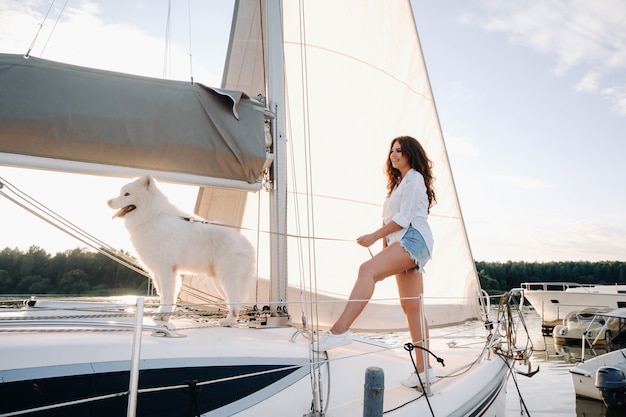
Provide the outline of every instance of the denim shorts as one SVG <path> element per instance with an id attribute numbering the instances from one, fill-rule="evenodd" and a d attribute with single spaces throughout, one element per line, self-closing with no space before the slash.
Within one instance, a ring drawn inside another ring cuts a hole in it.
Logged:
<path id="1" fill-rule="evenodd" d="M 411 258 L 416 264 L 416 272 L 422 272 L 425 265 L 431 259 L 431 255 L 421 233 L 411 226 L 409 226 L 401 240 L 400 244 L 409 254 Z"/>

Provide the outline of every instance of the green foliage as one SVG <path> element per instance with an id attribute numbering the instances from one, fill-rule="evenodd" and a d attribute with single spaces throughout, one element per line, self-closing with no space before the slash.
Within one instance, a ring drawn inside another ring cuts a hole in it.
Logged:
<path id="1" fill-rule="evenodd" d="M 24 252 L 17 249 L 6 248 L 0 251 L 0 294 L 27 294 L 102 295 L 145 294 L 148 288 L 146 277 L 119 264 L 103 254 L 83 249 L 72 249 L 52 256 L 38 246 L 33 246 Z M 548 281 L 605 284 L 626 284 L 626 262 L 609 261 L 597 262 L 549 262 L 545 263 L 509 262 L 491 262 L 475 261 L 476 267 L 482 288 L 492 295 L 501 294 L 513 288 L 519 288 L 523 282 L 544 282 Z"/>
<path id="2" fill-rule="evenodd" d="M 17 249 L 6 248 L 0 251 L 0 294 L 25 294 L 29 295 L 48 294 L 81 295 L 104 295 L 145 294 L 147 290 L 147 281 L 146 277 L 117 263 L 105 255 L 84 249 L 75 249 L 58 253 L 52 256 L 38 246 L 33 246 L 24 252 Z"/>
<path id="3" fill-rule="evenodd" d="M 590 262 L 581 261 L 577 262 L 554 262 L 538 263 L 516 262 L 509 261 L 504 263 L 475 261 L 482 288 L 490 294 L 500 294 L 514 288 L 519 288 L 523 282 L 571 282 L 589 284 L 626 284 L 626 262 L 612 261 Z"/>

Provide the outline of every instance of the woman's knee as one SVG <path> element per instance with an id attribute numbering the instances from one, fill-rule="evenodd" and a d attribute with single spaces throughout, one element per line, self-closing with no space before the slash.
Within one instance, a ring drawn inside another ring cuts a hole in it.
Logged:
<path id="1" fill-rule="evenodd" d="M 376 274 L 375 268 L 370 264 L 372 263 L 365 262 L 364 263 L 360 265 L 358 272 L 358 279 L 361 280 L 365 280 L 374 282 L 374 283 L 378 281 L 380 279 L 377 279 Z"/>
<path id="2" fill-rule="evenodd" d="M 406 315 L 410 315 L 419 314 L 421 310 L 421 306 L 420 299 L 411 297 L 413 298 L 403 298 L 399 301 L 403 310 Z"/>

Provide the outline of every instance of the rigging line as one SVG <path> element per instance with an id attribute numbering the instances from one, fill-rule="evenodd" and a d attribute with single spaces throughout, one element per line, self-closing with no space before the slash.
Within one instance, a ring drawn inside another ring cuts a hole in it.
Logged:
<path id="1" fill-rule="evenodd" d="M 136 261 L 131 257 L 121 252 L 90 234 L 81 229 L 71 222 L 47 207 L 0 176 L 0 189 L 5 187 L 24 203 L 21 204 L 7 195 L 3 194 L 6 198 L 33 214 L 49 223 L 53 222 L 57 223 L 56 227 L 64 231 L 61 226 L 71 230 L 89 240 L 94 244 L 98 245 L 114 254 L 120 258 L 131 264 L 136 264 Z M 47 217 L 50 221 L 45 220 L 43 216 Z M 26 208 L 25 205 L 29 205 L 31 209 Z M 68 233 L 73 237 L 77 236 Z"/>
<path id="2" fill-rule="evenodd" d="M 261 63 L 262 61 L 263 80 L 265 80 L 265 85 L 266 97 L 269 97 L 268 90 L 269 92 L 268 71 L 269 73 L 268 57 L 268 53 L 265 47 L 260 48 L 262 58 Z M 267 32 L 266 27 L 267 25 L 263 18 L 267 17 L 263 11 L 262 5 L 263 1 L 258 0 L 257 8 L 259 15 L 259 20 L 261 37 L 264 44 L 269 44 L 267 37 Z M 225 70 L 224 72 L 222 84 L 225 86 L 226 77 L 227 75 Z M 247 36 L 249 36 L 252 29 L 252 24 L 249 29 Z M 276 137 L 272 140 L 274 141 L 278 138 Z M 282 14 L 281 16 L 281 22 L 282 20 Z M 269 100 L 268 103 L 269 106 Z"/>
<path id="3" fill-rule="evenodd" d="M 5 193 L 0 191 L 0 195 L 4 196 L 5 198 L 49 224 L 76 239 L 100 253 L 138 273 L 149 278 L 149 274 L 133 264 L 125 262 L 123 259 L 117 257 L 108 251 L 98 247 L 87 239 L 76 234 L 56 223 L 55 223 L 53 219 L 47 218 L 42 213 L 37 213 L 34 209 L 30 208 L 11 197 Z"/>
<path id="4" fill-rule="evenodd" d="M 314 318 L 313 311 L 315 304 L 312 300 L 312 292 L 301 291 L 308 286 L 305 279 L 305 267 L 303 242 L 298 238 L 296 245 L 298 256 L 296 257 L 298 265 L 300 288 L 300 305 L 303 323 L 307 323 L 307 315 Z M 302 233 L 301 217 L 300 212 L 300 203 L 298 197 L 301 193 L 298 192 L 297 181 L 298 176 L 296 170 L 294 140 L 288 140 L 289 152 L 289 156 L 291 164 L 291 182 L 294 192 L 290 194 L 293 199 L 293 207 L 296 231 L 299 235 Z M 317 399 L 320 398 L 322 390 L 319 386 L 321 381 L 320 373 L 310 372 L 310 381 L 312 392 L 317 393 L 313 396 Z M 291 107 L 288 102 L 289 100 L 289 83 L 285 81 L 285 109 L 286 117 L 289 121 L 291 114 Z M 309 358 L 311 362 L 319 362 L 320 357 L 319 353 L 310 351 Z M 319 406 L 318 400 L 314 400 L 311 405 L 313 411 Z M 289 138 L 295 138 L 295 137 L 291 124 L 289 126 Z M 304 193 L 307 198 L 309 193 Z M 310 288 L 310 280 L 308 287 Z"/>
<path id="5" fill-rule="evenodd" d="M 298 7 L 299 15 L 299 37 L 302 90 L 302 111 L 303 129 L 302 133 L 304 158 L 305 191 L 307 231 L 309 235 L 314 235 L 315 225 L 313 221 L 314 217 L 314 207 L 312 199 L 313 193 L 313 184 L 311 150 L 311 141 L 310 122 L 308 94 L 308 79 L 306 45 L 306 36 L 304 3 L 300 2 Z M 315 243 L 313 239 L 312 244 L 308 245 L 309 265 L 309 287 L 314 289 L 313 296 L 317 302 L 316 258 Z M 314 304 L 312 313 L 316 320 L 316 324 L 319 325 L 318 312 Z"/>
<path id="6" fill-rule="evenodd" d="M 168 70 L 169 70 L 171 45 L 171 0 L 168 0 L 167 15 L 166 19 L 165 38 L 164 54 L 163 73 L 163 78 L 167 78 Z"/>
<path id="7" fill-rule="evenodd" d="M 256 258 L 258 261 L 260 254 L 260 234 L 261 212 L 260 208 L 261 206 L 261 197 L 260 193 L 257 193 L 257 222 L 256 245 Z M 256 269 L 256 273 L 255 286 L 256 286 L 255 293 L 255 302 L 258 303 L 259 297 L 259 261 L 255 262 Z"/>
<path id="8" fill-rule="evenodd" d="M 191 19 L 191 5 L 190 0 L 188 0 L 188 23 L 189 45 L 189 55 L 190 77 L 190 82 L 192 86 L 194 83 L 193 69 L 192 48 L 192 40 Z"/>
<path id="9" fill-rule="evenodd" d="M 298 176 L 296 170 L 295 152 L 293 139 L 288 142 L 290 152 L 289 152 L 291 171 L 292 185 L 294 192 L 290 193 L 293 199 L 296 233 L 301 234 L 300 209 L 300 205 L 297 196 L 303 193 L 298 192 L 297 181 Z M 298 260 L 300 288 L 306 288 L 305 276 L 304 272 L 305 268 L 304 263 L 303 245 L 302 241 L 298 240 L 296 246 L 298 252 L 297 261 Z M 303 321 L 307 315 L 312 315 L 312 312 L 305 309 L 310 302 L 305 292 L 301 291 L 300 293 Z M 285 82 L 285 100 L 286 118 L 289 119 L 291 115 L 291 108 L 288 102 L 289 100 L 289 83 Z M 295 137 L 294 132 L 291 130 L 289 132 L 289 137 L 293 138 Z M 293 128 L 289 125 L 289 129 Z"/>
<path id="10" fill-rule="evenodd" d="M 113 248 L 84 231 L 74 224 L 42 204 L 32 197 L 4 179 L 0 177 L 0 184 L 6 186 L 8 190 L 14 194 L 18 198 L 25 202 L 23 203 L 29 205 L 34 210 L 36 210 L 43 215 L 47 216 L 51 219 L 74 231 L 75 232 L 80 234 L 96 243 L 113 250 Z"/>
<path id="11" fill-rule="evenodd" d="M 307 313 L 310 317 L 310 312 L 306 309 L 309 301 L 305 292 L 301 290 L 307 287 L 304 278 L 304 261 L 302 243 L 299 239 L 296 243 L 296 248 L 298 255 L 296 258 L 298 265 L 300 290 L 301 312 L 302 321 L 306 328 L 307 319 L 306 321 Z M 291 178 L 293 178 L 294 188 L 296 183 L 295 179 L 297 178 L 295 168 L 295 161 L 293 145 L 293 140 L 288 141 L 291 172 Z M 296 193 L 292 193 L 296 231 L 300 234 L 300 223 L 299 204 Z M 289 95 L 287 91 L 286 95 L 285 109 L 289 112 L 288 97 Z M 288 83 L 285 83 L 285 88 L 288 92 Z M 289 132 L 289 137 L 292 137 L 292 131 Z"/>
<path id="12" fill-rule="evenodd" d="M 8 200 L 49 224 L 60 230 L 104 255 L 115 261 L 144 276 L 149 277 L 147 273 L 137 266 L 134 260 L 130 257 L 93 237 L 62 217 L 30 197 L 0 177 L 0 189 L 6 187 L 19 198 L 22 202 L 19 201 L 0 190 L 0 194 Z M 96 245 L 102 243 L 102 248 Z"/>
<path id="13" fill-rule="evenodd" d="M 44 45 L 40 54 L 40 57 L 42 57 L 53 34 L 56 28 L 59 21 L 63 14 L 69 0 L 66 0 L 59 14 L 51 31 Z"/>
<path id="14" fill-rule="evenodd" d="M 312 196 L 314 191 L 313 186 L 312 152 L 311 145 L 311 134 L 309 104 L 308 75 L 308 65 L 306 41 L 306 34 L 305 3 L 301 1 L 298 7 L 299 17 L 300 23 L 299 28 L 301 69 L 302 91 L 303 143 L 305 166 L 306 199 L 307 227 L 308 234 L 315 236 L 314 207 Z M 315 302 L 310 306 L 312 315 L 315 320 L 316 328 L 319 329 L 319 312 L 318 297 L 316 250 L 316 241 L 312 240 L 309 245 L 307 245 L 309 257 L 309 287 L 315 289 L 312 293 L 312 298 Z M 319 367 L 313 379 L 314 390 L 317 394 L 317 402 L 312 405 L 312 409 L 316 408 L 324 414 L 325 414 L 329 405 L 330 387 L 330 376 L 327 381 L 328 389 L 326 398 L 324 398 L 323 379 L 321 371 L 321 367 Z"/>
<path id="15" fill-rule="evenodd" d="M 382 204 L 366 201 L 359 200 L 337 196 L 328 195 L 322 194 L 317 194 L 311 193 L 310 196 L 325 199 L 336 201 L 351 203 L 370 206 L 378 207 L 382 208 Z M 304 194 L 295 191 L 290 193 L 298 195 Z"/>
<path id="16" fill-rule="evenodd" d="M 39 28 L 36 33 L 29 47 L 29 48 L 24 56 L 25 58 L 29 58 L 31 52 L 37 39 L 42 28 L 56 0 L 52 0 L 52 1 L 49 8 L 44 17 L 43 21 L 39 24 Z"/>
<path id="17" fill-rule="evenodd" d="M 32 197 L 1 177 L 0 178 L 0 189 L 3 185 L 18 198 L 22 200 L 26 204 L 30 205 L 33 209 L 52 219 L 77 232 L 81 232 L 79 228 L 75 225 L 42 204 Z M 92 236 L 90 236 L 86 233 L 83 234 L 93 240 L 97 240 Z M 105 242 L 99 242 L 103 244 Z"/>

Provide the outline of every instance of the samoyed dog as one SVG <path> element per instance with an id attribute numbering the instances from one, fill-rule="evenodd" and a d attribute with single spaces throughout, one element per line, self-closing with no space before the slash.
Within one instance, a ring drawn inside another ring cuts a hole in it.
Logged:
<path id="1" fill-rule="evenodd" d="M 112 218 L 119 217 L 123 219 L 132 243 L 141 262 L 150 273 L 159 296 L 161 305 L 156 313 L 169 313 L 173 310 L 181 285 L 180 273 L 186 273 L 209 276 L 217 279 L 229 307 L 228 316 L 220 323 L 226 327 L 236 324 L 240 304 L 250 293 L 254 283 L 255 265 L 255 251 L 250 242 L 236 230 L 228 226 L 203 222 L 203 220 L 188 214 L 175 207 L 159 189 L 151 176 L 144 176 L 122 187 L 119 196 L 108 200 L 108 205 L 112 208 L 118 210 Z"/>

